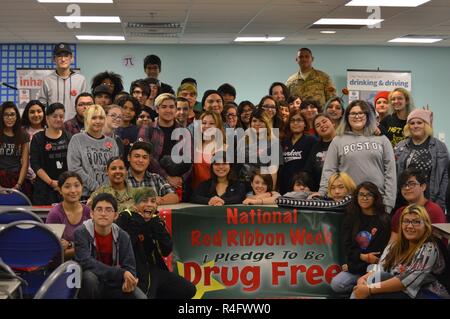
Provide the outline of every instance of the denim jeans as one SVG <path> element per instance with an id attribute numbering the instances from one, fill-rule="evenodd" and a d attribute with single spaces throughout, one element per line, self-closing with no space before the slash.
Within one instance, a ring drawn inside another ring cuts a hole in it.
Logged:
<path id="1" fill-rule="evenodd" d="M 121 288 L 114 288 L 109 286 L 103 282 L 99 280 L 97 276 L 93 272 L 89 271 L 84 271 L 83 274 L 81 288 L 79 294 L 79 299 L 147 299 L 147 296 L 137 286 L 132 293 L 124 293 Z"/>
<path id="2" fill-rule="evenodd" d="M 360 275 L 350 273 L 350 272 L 346 271 L 342 271 L 332 279 L 330 285 L 333 291 L 337 293 L 343 294 L 352 292 L 353 288 L 357 283 L 357 281 L 360 276 Z"/>

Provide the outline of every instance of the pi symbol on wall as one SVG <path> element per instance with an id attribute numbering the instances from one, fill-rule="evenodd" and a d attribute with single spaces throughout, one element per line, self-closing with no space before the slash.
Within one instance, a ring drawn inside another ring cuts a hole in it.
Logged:
<path id="1" fill-rule="evenodd" d="M 122 65 L 127 68 L 134 68 L 135 64 L 135 60 L 136 60 L 134 56 L 132 55 L 126 55 L 122 57 Z"/>

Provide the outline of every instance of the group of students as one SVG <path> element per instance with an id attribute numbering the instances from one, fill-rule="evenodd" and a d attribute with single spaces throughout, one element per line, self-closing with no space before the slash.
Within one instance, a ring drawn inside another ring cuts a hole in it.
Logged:
<path id="1" fill-rule="evenodd" d="M 69 46 L 59 43 L 53 52 L 57 70 L 44 80 L 39 100 L 32 100 L 25 107 L 22 118 L 16 105 L 6 101 L 0 107 L 0 186 L 23 190 L 37 206 L 60 203 L 53 208 L 48 221 L 57 209 L 61 221 L 67 225 L 63 240 L 66 256 L 73 256 L 74 226 L 79 226 L 88 215 L 94 215 L 99 196 L 113 195 L 114 201 L 106 200 L 116 213 L 136 209 L 141 187 L 153 188 L 156 205 L 173 204 L 183 201 L 216 206 L 234 204 L 276 204 L 281 197 L 308 200 L 329 200 L 345 204 L 350 202 L 348 218 L 343 236 L 347 262 L 343 267 L 342 280 L 332 287 L 356 285 L 355 297 L 362 296 L 358 291 L 360 283 L 355 276 L 344 277 L 345 272 L 360 276 L 363 265 L 384 259 L 378 256 L 391 238 L 388 251 L 396 253 L 395 258 L 388 254 L 389 270 L 395 263 L 410 264 L 414 258 L 421 257 L 412 250 L 433 241 L 427 231 L 420 236 L 429 236 L 417 247 L 408 242 L 412 232 L 431 223 L 422 214 L 422 205 L 431 217 L 431 222 L 444 221 L 448 180 L 449 155 L 445 144 L 433 137 L 431 111 L 423 109 L 414 109 L 410 93 L 402 88 L 376 94 L 373 104 L 361 100 L 353 101 L 346 108 L 341 98 L 333 96 L 323 105 L 309 97 L 290 96 L 288 88 L 282 82 L 274 82 L 266 95 L 255 105 L 249 101 L 235 102 L 236 90 L 231 84 L 224 84 L 216 90 L 207 90 L 199 103 L 197 84 L 193 78 L 184 79 L 175 93 L 172 87 L 157 80 L 161 67 L 161 60 L 152 54 L 143 61 L 148 78 L 132 82 L 129 93 L 124 91 L 120 76 L 112 72 L 102 72 L 92 79 L 92 94 L 87 92 L 84 77 L 70 69 L 72 54 Z M 363 244 L 367 239 L 364 232 L 377 239 L 373 250 L 358 254 L 353 250 L 355 243 Z M 199 161 L 177 163 L 173 158 L 173 149 L 183 144 L 182 152 Z M 409 202 L 406 193 L 416 186 L 422 188 L 423 196 L 430 201 Z M 236 131 L 240 128 L 253 133 L 244 135 L 240 141 L 234 134 L 229 140 L 215 140 L 220 136 L 227 136 L 225 130 Z M 389 236 L 389 213 L 396 212 L 398 216 L 393 237 Z M 422 176 L 414 175 L 415 181 L 400 183 L 403 175 L 415 169 L 422 172 Z M 125 291 L 129 291 L 134 282 L 129 274 L 123 274 Z M 410 208 L 398 211 L 406 202 L 418 204 L 419 208 Z M 263 162 L 253 151 L 256 147 L 256 154 L 268 154 L 272 160 Z M 405 224 L 416 214 L 421 221 Z M 431 213 L 429 202 L 433 203 L 433 211 L 440 210 L 438 215 Z M 173 139 L 176 130 L 183 128 L 184 132 Z M 369 220 L 376 220 L 377 226 L 373 226 Z M 53 101 L 61 97 L 63 103 Z M 237 156 L 245 159 L 237 163 Z M 87 201 L 87 207 L 79 201 Z"/>
<path id="2" fill-rule="evenodd" d="M 172 251 L 172 239 L 166 228 L 164 218 L 159 215 L 156 191 L 152 188 L 144 187 L 137 190 L 131 199 L 132 204 L 129 209 L 121 210 L 115 196 L 110 193 L 101 192 L 94 196 L 89 207 L 80 202 L 83 186 L 83 180 L 77 173 L 68 171 L 59 175 L 58 184 L 63 200 L 52 208 L 47 216 L 46 223 L 66 224 L 61 241 L 66 259 L 75 259 L 83 269 L 81 288 L 79 298 L 86 299 L 114 298 L 121 299 L 144 299 L 148 298 L 175 299 L 189 299 L 195 295 L 196 289 L 194 285 L 182 277 L 168 270 L 164 260 Z"/>

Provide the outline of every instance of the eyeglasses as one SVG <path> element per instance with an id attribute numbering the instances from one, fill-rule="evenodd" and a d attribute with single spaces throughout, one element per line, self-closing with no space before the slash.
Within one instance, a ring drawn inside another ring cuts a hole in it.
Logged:
<path id="1" fill-rule="evenodd" d="M 95 212 L 100 213 L 104 212 L 108 213 L 112 213 L 114 212 L 114 208 L 110 207 L 105 208 L 101 207 L 96 207 L 94 210 Z"/>
<path id="2" fill-rule="evenodd" d="M 359 192 L 358 195 L 358 197 L 366 199 L 373 198 L 374 196 L 374 194 L 370 192 L 366 193 Z"/>
<path id="3" fill-rule="evenodd" d="M 366 113 L 362 112 L 350 112 L 349 115 L 349 117 L 355 118 L 359 117 L 360 118 L 364 118 L 366 115 Z"/>
<path id="4" fill-rule="evenodd" d="M 404 219 L 403 219 L 402 223 L 404 226 L 408 226 L 410 224 L 414 227 L 415 227 L 419 226 L 423 224 L 423 221 L 419 219 L 412 220 Z"/>
<path id="5" fill-rule="evenodd" d="M 81 107 L 84 106 L 85 106 L 87 107 L 93 105 L 93 103 L 89 102 L 81 102 L 76 105 Z"/>
<path id="6" fill-rule="evenodd" d="M 420 185 L 420 183 L 413 181 L 409 181 L 411 182 L 408 182 L 401 186 L 402 189 L 406 189 L 404 188 L 410 189 L 416 187 L 418 185 Z"/>
<path id="7" fill-rule="evenodd" d="M 17 116 L 15 112 L 11 112 L 13 113 L 4 113 L 3 116 L 5 118 L 9 118 L 7 117 L 14 118 Z"/>
<path id="8" fill-rule="evenodd" d="M 235 114 L 227 114 L 226 116 L 229 118 L 235 118 L 238 116 Z"/>
<path id="9" fill-rule="evenodd" d="M 114 121 L 118 120 L 122 120 L 122 116 L 114 114 L 108 114 L 108 116 L 110 116 Z"/>
<path id="10" fill-rule="evenodd" d="M 115 86 L 114 83 L 109 83 L 105 82 L 101 84 L 104 85 L 105 85 L 109 87 L 114 87 Z"/>
<path id="11" fill-rule="evenodd" d="M 304 120 L 297 118 L 293 118 L 289 120 L 291 121 L 289 122 L 294 123 L 304 123 Z"/>

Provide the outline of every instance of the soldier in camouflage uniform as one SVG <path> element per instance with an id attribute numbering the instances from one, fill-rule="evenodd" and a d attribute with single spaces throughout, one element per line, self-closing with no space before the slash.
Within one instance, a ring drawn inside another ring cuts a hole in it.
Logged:
<path id="1" fill-rule="evenodd" d="M 313 58 L 311 50 L 307 48 L 302 48 L 298 51 L 296 60 L 300 67 L 299 71 L 288 78 L 286 85 L 289 89 L 291 95 L 297 95 L 304 99 L 312 99 L 317 101 L 323 107 L 328 99 L 336 95 L 336 89 L 330 77 L 324 72 L 317 70 L 312 67 Z"/>

